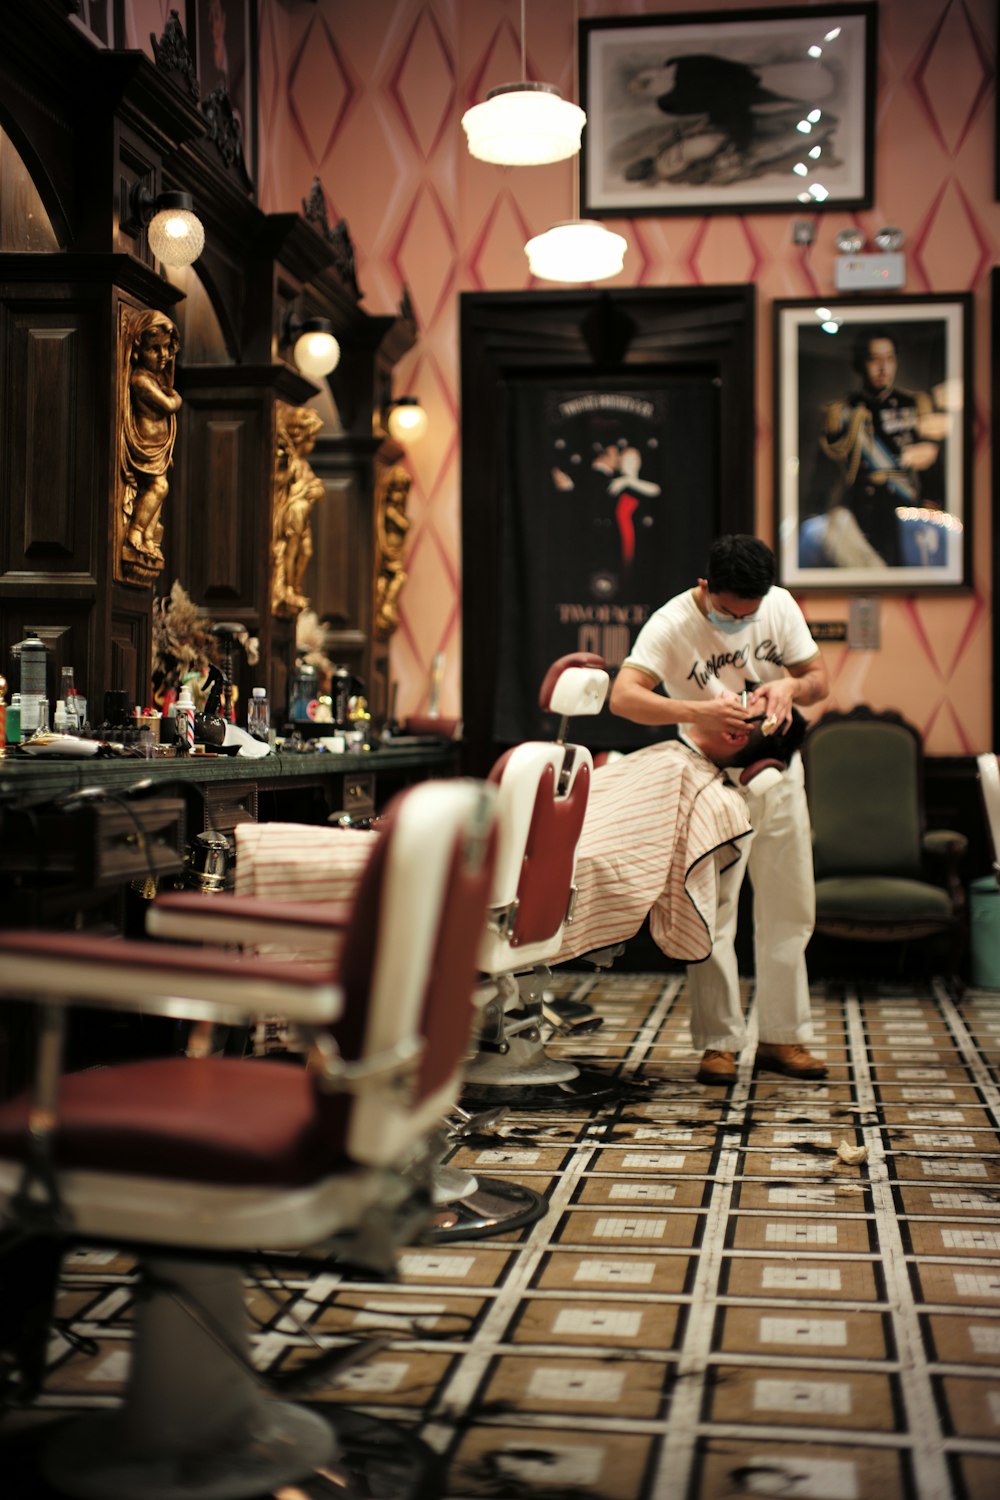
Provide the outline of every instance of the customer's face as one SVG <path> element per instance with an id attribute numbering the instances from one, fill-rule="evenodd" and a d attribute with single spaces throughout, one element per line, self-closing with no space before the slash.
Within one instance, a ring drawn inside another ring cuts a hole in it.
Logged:
<path id="1" fill-rule="evenodd" d="M 703 726 L 694 727 L 688 731 L 688 737 L 702 753 L 718 765 L 728 765 L 745 749 L 757 724 L 756 722 L 742 731 L 728 732 L 707 729 Z"/>
<path id="2" fill-rule="evenodd" d="M 875 338 L 869 341 L 865 362 L 865 379 L 870 388 L 877 392 L 888 391 L 894 385 L 897 371 L 897 361 L 895 348 L 891 338 Z"/>

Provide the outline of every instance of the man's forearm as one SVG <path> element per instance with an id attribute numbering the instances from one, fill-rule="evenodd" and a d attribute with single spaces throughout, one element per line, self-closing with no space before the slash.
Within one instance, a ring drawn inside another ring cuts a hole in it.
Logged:
<path id="1" fill-rule="evenodd" d="M 644 726 L 662 726 L 679 724 L 691 719 L 693 705 L 684 700 L 670 698 L 648 689 L 622 685 L 616 682 L 611 695 L 609 706 L 614 715 Z"/>
<path id="2" fill-rule="evenodd" d="M 799 707 L 807 707 L 823 701 L 829 695 L 829 683 L 825 668 L 819 667 L 799 675 L 791 675 L 793 702 Z"/>

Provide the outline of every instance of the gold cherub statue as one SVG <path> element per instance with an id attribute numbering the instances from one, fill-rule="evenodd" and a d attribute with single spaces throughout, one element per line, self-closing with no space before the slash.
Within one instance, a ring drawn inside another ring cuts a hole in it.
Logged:
<path id="1" fill-rule="evenodd" d="M 173 388 L 175 359 L 179 348 L 179 332 L 171 320 L 155 309 L 126 314 L 120 381 L 120 405 L 122 420 L 119 442 L 119 463 L 124 488 L 122 510 L 124 537 L 122 555 L 127 569 L 146 576 L 159 572 L 163 565 L 161 511 L 169 488 L 167 472 L 172 462 L 178 411 L 183 401 Z"/>

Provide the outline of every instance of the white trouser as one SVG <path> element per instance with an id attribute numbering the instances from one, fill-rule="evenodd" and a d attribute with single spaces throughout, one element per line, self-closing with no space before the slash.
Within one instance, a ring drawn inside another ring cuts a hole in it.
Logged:
<path id="1" fill-rule="evenodd" d="M 753 888 L 755 987 L 760 1040 L 780 1044 L 808 1042 L 812 1036 L 805 950 L 815 923 L 815 901 L 811 835 L 802 764 L 797 754 L 777 785 L 759 796 L 746 793 L 753 832 L 741 842 L 741 858 L 721 875 L 714 945 L 709 959 L 687 968 L 692 1040 L 696 1049 L 741 1050 L 748 1040 L 740 996 L 735 940 L 741 884 L 748 869 Z"/>

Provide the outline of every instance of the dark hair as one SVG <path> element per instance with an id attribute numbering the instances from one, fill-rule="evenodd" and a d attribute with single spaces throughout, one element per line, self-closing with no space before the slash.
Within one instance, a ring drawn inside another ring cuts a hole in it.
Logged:
<path id="1" fill-rule="evenodd" d="M 792 707 L 792 723 L 787 728 L 764 737 L 759 725 L 755 727 L 748 742 L 728 763 L 738 767 L 746 767 L 762 759 L 777 759 L 788 763 L 801 745 L 809 723 L 797 708 Z"/>
<path id="2" fill-rule="evenodd" d="M 706 579 L 709 589 L 714 593 L 730 593 L 741 599 L 758 599 L 766 595 L 774 582 L 776 569 L 774 556 L 770 548 L 760 539 L 750 535 L 737 534 L 719 537 L 710 548 L 706 570 Z"/>
<path id="3" fill-rule="evenodd" d="M 857 336 L 852 347 L 852 369 L 856 374 L 864 376 L 866 372 L 866 365 L 870 355 L 870 346 L 873 341 L 878 340 L 889 341 L 892 345 L 894 355 L 898 357 L 898 347 L 895 334 L 889 329 L 885 327 L 873 327 L 864 331 Z"/>

